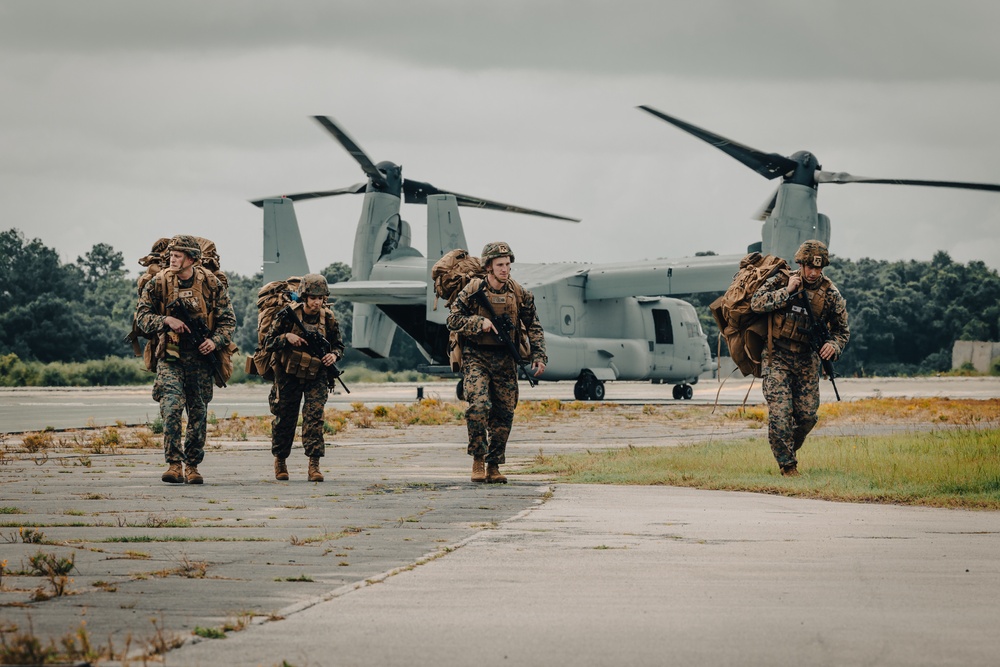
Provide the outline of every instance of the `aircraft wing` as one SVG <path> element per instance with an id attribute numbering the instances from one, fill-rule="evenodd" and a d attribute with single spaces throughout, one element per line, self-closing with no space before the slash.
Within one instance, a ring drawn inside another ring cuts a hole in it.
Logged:
<path id="1" fill-rule="evenodd" d="M 585 295 L 586 299 L 603 299 L 633 296 L 670 296 L 703 292 L 725 292 L 739 266 L 739 262 L 743 255 L 719 255 L 679 259 L 663 259 L 615 264 L 594 264 L 587 273 Z"/>
<path id="2" fill-rule="evenodd" d="M 341 282 L 329 285 L 331 296 L 337 298 L 359 303 L 366 303 L 382 305 L 415 305 L 424 306 L 427 299 L 427 283 L 423 281 L 385 280 L 378 281 L 351 281 Z"/>

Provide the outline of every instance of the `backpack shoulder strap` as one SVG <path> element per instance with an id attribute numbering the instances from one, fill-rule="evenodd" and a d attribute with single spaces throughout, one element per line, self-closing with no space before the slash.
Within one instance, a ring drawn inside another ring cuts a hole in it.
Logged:
<path id="1" fill-rule="evenodd" d="M 515 296 L 517 303 L 518 309 L 522 306 L 524 302 L 524 297 L 525 289 L 517 281 L 512 278 L 509 278 L 508 281 Z"/>
<path id="2" fill-rule="evenodd" d="M 482 287 L 486 280 L 476 277 L 469 280 L 467 287 L 471 285 L 471 290 L 473 293 L 479 291 Z"/>
<path id="3" fill-rule="evenodd" d="M 158 285 L 160 293 L 161 303 L 161 307 L 165 313 L 167 304 L 171 303 L 177 296 L 177 282 L 176 273 L 169 270 L 159 272 L 154 279 L 159 278 Z"/>

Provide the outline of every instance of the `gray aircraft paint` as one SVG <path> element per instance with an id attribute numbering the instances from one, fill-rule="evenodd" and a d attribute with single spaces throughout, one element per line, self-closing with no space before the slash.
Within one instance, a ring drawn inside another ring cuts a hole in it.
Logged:
<path id="1" fill-rule="evenodd" d="M 513 277 L 533 292 L 540 321 L 545 331 L 549 362 L 541 380 L 579 380 L 585 373 L 602 382 L 618 380 L 654 380 L 672 383 L 693 383 L 701 373 L 711 369 L 711 354 L 693 306 L 665 294 L 723 290 L 734 274 L 740 257 L 718 256 L 680 260 L 654 260 L 633 264 L 513 264 Z M 355 280 L 330 286 L 332 296 L 375 307 L 408 305 L 422 308 L 427 321 L 444 326 L 448 310 L 434 297 L 429 268 L 446 252 L 456 247 L 469 249 L 454 195 L 430 195 L 427 199 L 427 259 L 410 246 L 400 247 L 372 264 L 367 281 Z M 668 311 L 672 330 L 671 343 L 656 343 L 653 310 Z M 439 350 L 420 349 L 436 364 L 446 363 Z M 384 232 L 359 223 L 358 232 L 385 238 Z M 596 274 L 600 294 L 593 296 L 589 282 Z M 472 254 L 488 238 L 473 244 Z M 356 248 L 372 246 L 356 242 Z"/>
<path id="2" fill-rule="evenodd" d="M 272 281 L 281 280 L 293 275 L 302 275 L 309 272 L 305 253 L 294 210 L 293 202 L 289 199 L 277 198 L 270 198 L 263 201 L 263 279 L 265 284 Z"/>

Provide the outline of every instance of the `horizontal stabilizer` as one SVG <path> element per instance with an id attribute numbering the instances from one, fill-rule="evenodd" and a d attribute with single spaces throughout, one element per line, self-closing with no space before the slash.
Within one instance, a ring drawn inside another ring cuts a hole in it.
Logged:
<path id="1" fill-rule="evenodd" d="M 426 297 L 427 283 L 423 281 L 403 281 L 349 281 L 336 283 L 329 286 L 332 297 L 359 303 L 366 303 L 382 305 L 418 305 L 423 307 Z"/>

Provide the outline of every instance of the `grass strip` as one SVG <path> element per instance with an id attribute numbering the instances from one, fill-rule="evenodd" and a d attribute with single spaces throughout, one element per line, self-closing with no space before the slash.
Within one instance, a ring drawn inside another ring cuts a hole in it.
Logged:
<path id="1" fill-rule="evenodd" d="M 633 447 L 551 456 L 539 454 L 531 466 L 518 472 L 553 475 L 561 482 L 578 483 L 644 485 L 670 485 L 709 489 L 757 492 L 840 501 L 885 503 L 973 509 L 1000 510 L 1000 429 L 970 429 L 960 428 L 892 435 L 866 436 L 827 436 L 810 438 L 799 454 L 800 477 L 781 478 L 765 438 L 674 447 Z"/>

